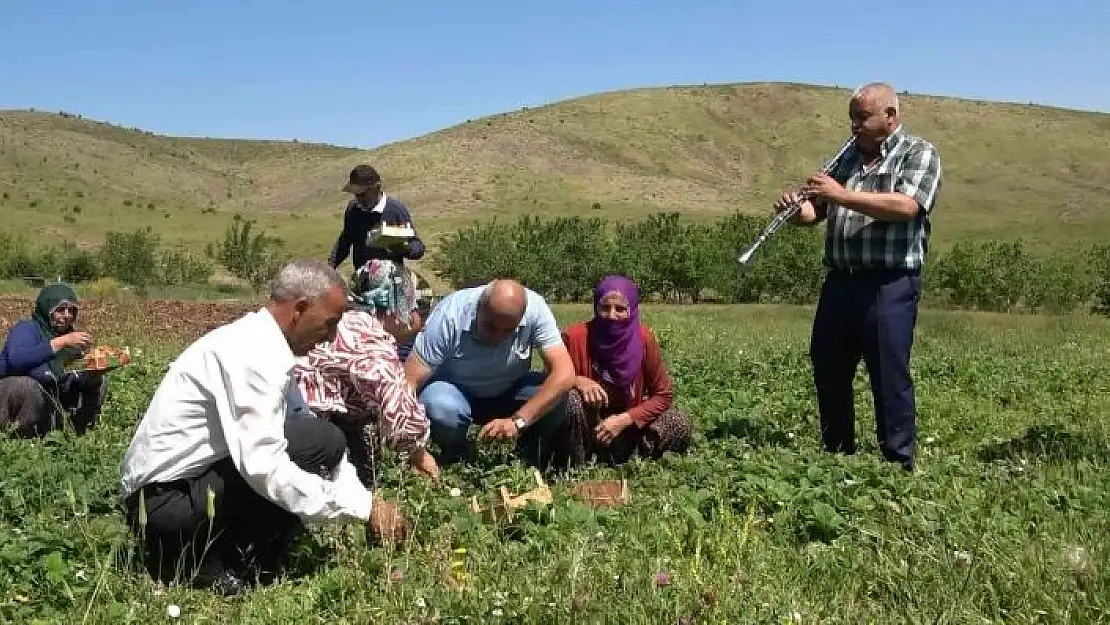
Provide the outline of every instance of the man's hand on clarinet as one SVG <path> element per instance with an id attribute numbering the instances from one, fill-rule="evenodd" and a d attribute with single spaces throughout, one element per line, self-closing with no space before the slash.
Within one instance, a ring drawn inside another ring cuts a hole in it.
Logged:
<path id="1" fill-rule="evenodd" d="M 842 204 L 847 190 L 835 179 L 824 173 L 819 173 L 807 179 L 807 185 L 802 189 L 808 196 L 823 200 L 830 201 L 837 204 Z"/>
<path id="2" fill-rule="evenodd" d="M 801 201 L 801 197 L 796 191 L 787 191 L 781 195 L 779 201 L 774 204 L 775 213 L 780 213 L 787 209 L 790 204 Z"/>

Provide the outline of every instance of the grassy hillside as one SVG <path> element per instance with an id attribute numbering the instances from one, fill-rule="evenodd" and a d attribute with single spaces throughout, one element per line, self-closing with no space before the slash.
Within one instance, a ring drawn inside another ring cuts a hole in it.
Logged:
<path id="1" fill-rule="evenodd" d="M 661 210 L 678 210 L 695 217 L 713 217 L 733 211 L 764 213 L 784 186 L 802 180 L 847 138 L 846 90 L 782 84 L 755 84 L 614 92 L 473 120 L 429 135 L 368 151 L 301 143 L 169 138 L 54 113 L 0 112 L 0 208 L 5 226 L 93 243 L 110 229 L 152 226 L 166 239 L 197 249 L 220 235 L 235 212 L 252 216 L 303 254 L 323 255 L 334 236 L 345 197 L 339 190 L 350 167 L 365 160 L 381 169 L 389 190 L 409 203 L 421 228 L 430 236 L 478 218 L 590 212 L 609 217 L 629 217 Z M 903 98 L 907 126 L 940 146 L 947 176 L 934 228 L 938 250 L 963 237 L 1022 237 L 1040 246 L 1056 248 L 1110 238 L 1110 212 L 1101 209 L 1110 190 L 1110 115 L 906 94 Z"/>

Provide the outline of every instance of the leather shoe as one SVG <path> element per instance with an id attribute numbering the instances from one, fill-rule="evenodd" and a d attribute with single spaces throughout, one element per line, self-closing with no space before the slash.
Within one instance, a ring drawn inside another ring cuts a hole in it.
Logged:
<path id="1" fill-rule="evenodd" d="M 227 569 L 222 568 L 215 572 L 204 576 L 198 575 L 194 582 L 194 587 L 205 590 L 210 590 L 224 597 L 228 597 L 237 595 L 245 591 L 248 587 L 247 582 L 235 573 Z"/>

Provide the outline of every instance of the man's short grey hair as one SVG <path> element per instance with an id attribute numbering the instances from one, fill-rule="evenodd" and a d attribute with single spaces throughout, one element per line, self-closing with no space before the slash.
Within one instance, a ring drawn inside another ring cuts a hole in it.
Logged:
<path id="1" fill-rule="evenodd" d="M 871 82 L 859 87 L 852 93 L 851 100 L 855 100 L 864 94 L 871 91 L 876 90 L 887 92 L 890 106 L 894 108 L 896 114 L 901 113 L 899 98 L 897 93 L 889 83 L 881 82 Z"/>
<path id="2" fill-rule="evenodd" d="M 304 298 L 312 299 L 324 296 L 333 286 L 346 290 L 346 284 L 341 275 L 325 261 L 312 259 L 303 259 L 289 262 L 280 269 L 271 282 L 270 299 L 276 302 L 284 302 Z"/>

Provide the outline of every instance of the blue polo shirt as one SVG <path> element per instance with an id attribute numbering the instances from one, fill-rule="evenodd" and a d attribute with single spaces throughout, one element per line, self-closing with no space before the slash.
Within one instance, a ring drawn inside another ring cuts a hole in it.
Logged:
<path id="1" fill-rule="evenodd" d="M 479 341 L 477 335 L 477 308 L 479 299 L 486 285 L 453 292 L 439 301 L 415 341 L 413 351 L 434 370 L 433 379 L 450 382 L 470 396 L 481 398 L 497 397 L 514 387 L 517 381 L 531 370 L 532 350 L 562 345 L 562 337 L 553 313 L 542 297 L 533 291 L 526 289 L 526 310 L 514 334 L 497 346 L 488 346 Z"/>

